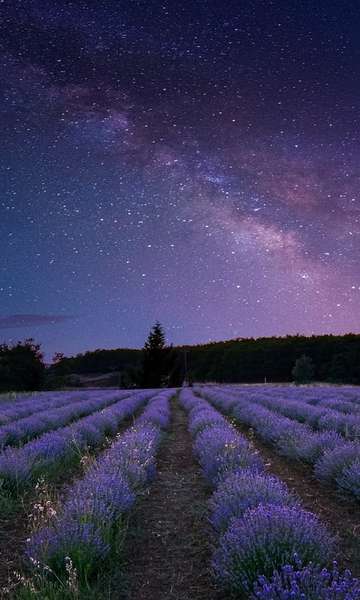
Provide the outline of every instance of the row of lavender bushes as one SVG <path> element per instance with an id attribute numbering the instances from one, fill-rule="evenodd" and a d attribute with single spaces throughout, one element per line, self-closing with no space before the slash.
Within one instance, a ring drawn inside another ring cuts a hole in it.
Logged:
<path id="1" fill-rule="evenodd" d="M 57 430 L 46 433 L 19 448 L 7 447 L 0 455 L 0 511 L 5 512 L 13 509 L 17 502 L 27 490 L 31 489 L 39 478 L 51 479 L 54 475 L 57 476 L 67 468 L 78 463 L 87 451 L 95 449 L 103 444 L 107 436 L 114 436 L 122 422 L 133 414 L 155 394 L 154 390 L 142 390 L 127 398 L 122 399 L 110 406 L 80 419 L 72 424 Z"/>
<path id="2" fill-rule="evenodd" d="M 7 424 L 0 426 L 0 449 L 4 449 L 7 445 L 17 445 L 24 443 L 45 432 L 58 429 L 82 417 L 89 415 L 133 394 L 134 392 L 125 391 L 121 392 L 117 392 L 113 390 L 112 392 L 106 391 L 92 391 L 82 395 L 82 397 L 67 395 L 62 401 L 62 405 L 56 406 L 60 400 L 56 397 L 54 407 L 44 397 L 33 404 L 38 409 L 35 413 L 25 417 L 21 417 Z"/>
<path id="3" fill-rule="evenodd" d="M 161 432 L 168 427 L 170 418 L 170 408 L 169 401 L 174 392 L 169 389 L 154 396 L 147 405 L 144 411 L 131 428 L 117 438 L 110 448 L 91 465 L 82 479 L 77 481 L 68 491 L 67 498 L 59 513 L 55 515 L 47 525 L 32 535 L 28 542 L 26 551 L 27 561 L 31 571 L 31 578 L 25 581 L 22 590 L 17 590 L 17 598 L 45 597 L 50 598 L 86 597 L 101 574 L 121 552 L 127 525 L 127 516 L 137 497 L 155 476 L 156 472 L 155 458 L 161 439 Z"/>
<path id="4" fill-rule="evenodd" d="M 213 490 L 210 500 L 210 521 L 214 530 L 215 548 L 213 559 L 214 572 L 222 588 L 234 598 L 249 598 L 261 600 L 360 600 L 360 582 L 352 578 L 351 573 L 338 573 L 335 562 L 331 571 L 325 569 L 334 556 L 334 541 L 327 530 L 312 513 L 302 509 L 299 501 L 278 478 L 267 474 L 262 460 L 245 438 L 241 435 L 207 402 L 189 390 L 183 390 L 179 400 L 189 415 L 189 429 L 194 439 L 194 451 L 206 477 Z"/>
<path id="5" fill-rule="evenodd" d="M 252 390 L 258 389 L 263 393 L 280 397 L 284 396 L 291 400 L 296 400 L 310 404 L 323 406 L 335 409 L 346 414 L 357 413 L 360 409 L 360 388 L 357 386 L 312 385 L 300 386 L 290 384 L 274 385 L 262 384 L 251 385 Z M 231 388 L 244 390 L 249 387 L 241 384 L 235 384 L 230 386 Z"/>
<path id="6" fill-rule="evenodd" d="M 11 422 L 31 415 L 38 412 L 48 410 L 87 398 L 89 392 L 85 391 L 81 392 L 78 391 L 74 392 L 38 392 L 30 394 L 21 394 L 15 400 L 0 403 L 0 425 L 5 425 Z"/>
<path id="7" fill-rule="evenodd" d="M 355 414 L 360 413 L 360 392 L 358 387 L 350 386 L 333 387 L 329 388 L 329 386 L 310 386 L 303 389 L 301 386 L 298 390 L 298 394 L 295 397 L 307 403 L 314 405 L 322 406 L 336 410 L 345 414 Z"/>
<path id="8" fill-rule="evenodd" d="M 203 395 L 221 411 L 233 416 L 238 422 L 253 428 L 260 438 L 274 446 L 279 453 L 289 458 L 302 461 L 313 465 L 315 476 L 321 481 L 345 491 L 360 500 L 360 443 L 356 441 L 347 441 L 335 431 L 318 432 L 313 430 L 307 425 L 281 415 L 257 403 L 253 395 L 245 392 L 231 392 L 217 388 L 212 389 L 204 387 L 197 390 Z"/>
<path id="9" fill-rule="evenodd" d="M 228 387 L 227 390 L 231 393 L 239 393 L 246 396 L 249 400 L 260 404 L 272 410 L 290 418 L 309 425 L 312 428 L 319 431 L 333 431 L 343 436 L 349 440 L 360 440 L 360 405 L 346 402 L 347 413 L 344 412 L 344 403 L 339 400 L 336 402 L 334 398 L 331 403 L 329 400 L 324 404 L 324 398 L 319 404 L 315 405 L 306 402 L 306 392 L 303 398 L 296 398 L 291 392 L 291 388 L 281 390 L 261 387 L 257 387 L 250 390 L 248 388 Z M 310 396 L 314 397 L 314 391 Z M 351 410 L 347 407 L 350 404 Z M 340 406 L 343 410 L 339 410 Z"/>

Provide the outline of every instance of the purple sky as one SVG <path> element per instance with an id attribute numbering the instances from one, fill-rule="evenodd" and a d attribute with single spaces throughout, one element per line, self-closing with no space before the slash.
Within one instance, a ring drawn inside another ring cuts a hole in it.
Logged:
<path id="1" fill-rule="evenodd" d="M 138 0 L 101 2 L 55 0 L 5 1 L 1 4 L 0 61 L 1 82 L 0 311 L 0 342 L 34 336 L 50 357 L 55 350 L 69 354 L 97 347 L 141 346 L 153 321 L 161 320 L 172 343 L 195 343 L 234 337 L 359 331 L 360 267 L 360 88 L 360 10 L 357 2 L 263 1 L 191 2 Z"/>

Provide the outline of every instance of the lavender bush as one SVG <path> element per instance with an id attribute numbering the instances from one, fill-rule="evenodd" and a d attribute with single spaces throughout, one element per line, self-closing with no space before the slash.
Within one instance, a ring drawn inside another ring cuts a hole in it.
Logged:
<path id="1" fill-rule="evenodd" d="M 167 427 L 170 418 L 169 399 L 174 392 L 168 390 L 156 396 L 145 410 L 143 415 L 136 421 L 134 427 L 118 438 L 109 450 L 92 465 L 83 479 L 75 483 L 68 493 L 69 499 L 64 505 L 61 512 L 50 525 L 34 534 L 28 542 L 27 557 L 31 564 L 44 569 L 52 582 L 61 581 L 66 575 L 66 559 L 70 559 L 77 572 L 81 586 L 88 587 L 92 576 L 99 572 L 105 559 L 115 552 L 119 536 L 124 534 L 124 516 L 134 503 L 136 496 L 153 477 L 155 468 L 155 457 L 161 436 L 160 421 Z"/>
<path id="2" fill-rule="evenodd" d="M 286 413 L 291 414 L 291 408 L 294 401 L 291 397 L 295 395 L 292 388 L 280 388 L 280 394 L 289 394 L 291 399 L 279 401 L 274 395 L 277 389 L 272 387 L 265 390 L 263 386 L 254 386 L 254 388 L 242 388 L 240 393 L 239 388 L 233 387 L 225 392 L 216 388 L 203 387 L 198 389 L 198 393 L 205 397 L 221 411 L 225 413 L 230 405 L 223 399 L 227 392 L 232 398 L 233 415 L 236 420 L 253 428 L 262 439 L 271 444 L 282 454 L 292 459 L 305 461 L 313 465 L 316 477 L 323 481 L 336 485 L 358 498 L 360 483 L 357 463 L 360 459 L 360 445 L 358 441 L 349 441 L 337 431 L 332 430 L 314 431 L 309 424 L 301 423 L 281 414 L 279 408 L 284 412 L 287 403 L 290 408 Z M 344 417 L 350 416 L 330 410 L 328 416 L 335 419 L 330 422 L 343 422 Z M 350 415 L 353 425 L 353 434 L 360 421 L 358 416 Z M 272 407 L 272 397 L 275 408 L 275 412 L 266 406 Z M 295 405 L 295 414 L 299 413 L 299 407 Z M 341 477 L 343 472 L 347 474 L 345 478 Z M 311 390 L 312 396 L 315 390 Z"/>
<path id="3" fill-rule="evenodd" d="M 310 433 L 297 440 L 296 457 L 310 464 L 313 464 L 322 457 L 325 452 L 336 447 L 344 446 L 346 443 L 338 433 L 331 431 L 323 432 Z"/>
<path id="4" fill-rule="evenodd" d="M 196 414 L 193 413 L 189 429 L 192 436 L 210 426 L 211 428 L 216 424 L 223 425 L 225 421 L 223 417 L 219 413 L 215 414 L 211 407 L 207 406 L 196 411 Z"/>
<path id="5" fill-rule="evenodd" d="M 185 390 L 181 392 L 180 400 L 184 407 L 189 410 L 189 429 L 195 437 L 194 449 L 206 477 L 213 486 L 217 485 L 228 474 L 241 468 L 252 468 L 256 471 L 260 471 L 264 468 L 260 458 L 249 445 L 245 438 L 238 433 L 223 417 L 204 400 L 193 395 L 191 391 Z"/>
<path id="6" fill-rule="evenodd" d="M 322 569 L 318 566 L 309 565 L 305 567 L 288 565 L 283 566 L 280 571 L 276 571 L 270 579 L 263 576 L 259 578 L 259 582 L 255 585 L 252 600 L 360 600 L 360 581 L 352 577 L 351 572 L 347 571 L 341 574 L 338 569 L 336 563 L 334 563 L 332 570 Z"/>
<path id="7" fill-rule="evenodd" d="M 232 473 L 225 479 L 212 496 L 209 503 L 210 513 L 210 522 L 217 531 L 224 532 L 233 518 L 237 518 L 242 517 L 249 508 L 255 508 L 260 504 L 271 504 L 281 506 L 299 506 L 299 500 L 290 492 L 285 484 L 275 476 L 271 476 L 263 473 L 257 473 L 252 470 L 242 469 Z"/>
<path id="8" fill-rule="evenodd" d="M 301 391 L 301 395 L 305 397 L 300 398 L 295 389 L 289 386 L 278 388 L 274 387 L 268 388 L 260 386 L 250 389 L 234 387 L 226 387 L 226 392 L 234 398 L 239 397 L 241 391 L 241 397 L 250 400 L 254 404 L 262 405 L 272 411 L 288 417 L 301 423 L 305 423 L 316 429 L 336 432 L 351 440 L 359 439 L 360 432 L 360 404 L 353 402 L 346 402 L 346 410 L 344 410 L 339 398 L 333 399 L 329 398 L 329 388 L 310 388 L 307 393 L 319 395 L 317 399 L 312 398 L 312 404 L 316 401 L 316 405 L 306 404 L 306 391 Z M 224 394 L 224 389 L 220 390 L 215 388 L 217 394 Z M 346 391 L 336 392 L 346 398 Z M 337 409 L 339 403 L 342 410 Z"/>
<path id="9" fill-rule="evenodd" d="M 252 592 L 254 584 L 260 575 L 271 577 L 275 569 L 281 569 L 282 565 L 287 564 L 294 565 L 295 555 L 299 558 L 305 566 L 311 562 L 323 566 L 331 557 L 333 549 L 333 541 L 325 528 L 313 514 L 295 507 L 291 507 L 268 504 L 247 511 L 242 518 L 233 520 L 225 533 L 221 538 L 217 549 L 214 555 L 213 566 L 216 576 L 224 588 L 235 595 L 247 597 Z"/>
<path id="10" fill-rule="evenodd" d="M 19 448 L 8 447 L 0 455 L 0 495 L 16 498 L 21 494 L 41 476 L 51 477 L 54 473 L 56 474 L 72 462 L 80 460 L 82 454 L 86 449 L 98 446 L 104 440 L 107 435 L 114 435 L 120 423 L 141 407 L 155 393 L 151 391 L 139 391 L 130 397 L 119 401 L 111 406 L 79 420 L 75 423 L 56 431 L 47 433 Z"/>
<path id="11" fill-rule="evenodd" d="M 109 392 L 92 392 L 82 399 L 71 403 L 67 400 L 65 406 L 49 408 L 38 413 L 22 418 L 0 427 L 0 449 L 8 445 L 15 445 L 21 442 L 25 442 L 44 432 L 58 429 L 73 421 L 109 406 L 122 399 L 131 396 L 133 392 L 113 392 L 110 395 Z"/>
<path id="12" fill-rule="evenodd" d="M 31 565 L 49 575 L 63 574 L 65 566 L 65 556 L 70 558 L 80 579 L 87 582 L 94 572 L 95 565 L 101 566 L 109 553 L 110 547 L 102 538 L 100 530 L 90 522 L 84 521 L 71 520 L 63 523 L 63 527 L 57 526 L 47 527 L 31 537 L 28 542 L 27 553 Z"/>
<path id="13" fill-rule="evenodd" d="M 92 391 L 74 392 L 39 392 L 25 395 L 21 394 L 14 400 L 0 404 L 0 425 L 6 424 L 18 419 L 26 417 L 32 414 L 41 412 L 69 404 L 73 402 L 84 400 L 95 392 Z M 105 393 L 110 394 L 107 390 Z"/>
<path id="14" fill-rule="evenodd" d="M 217 389 L 197 388 L 196 393 L 204 396 L 199 397 L 189 390 L 182 390 L 180 397 L 181 403 L 188 413 L 190 430 L 194 438 L 194 451 L 210 483 L 215 490 L 209 502 L 210 520 L 215 532 L 222 535 L 217 543 L 213 561 L 214 571 L 222 587 L 234 597 L 245 598 L 284 599 L 355 600 L 359 585 L 348 572 L 341 576 L 322 569 L 333 553 L 333 540 L 327 530 L 312 513 L 302 510 L 298 499 L 290 493 L 282 482 L 261 470 L 262 465 L 248 467 L 241 461 L 232 459 L 232 448 L 243 451 L 247 459 L 252 455 L 258 458 L 249 444 L 225 419 L 219 417 L 202 398 L 209 398 L 213 404 L 225 413 L 231 407 L 236 415 L 262 433 L 262 436 L 289 455 L 300 456 L 310 461 L 319 458 L 337 442 L 341 447 L 350 445 L 336 432 L 315 432 L 306 424 L 292 421 L 242 397 L 233 402 L 226 402 L 224 392 L 219 394 Z M 270 579 L 276 571 L 285 572 L 283 565 L 294 572 L 312 569 L 313 578 L 302 575 L 295 576 L 289 594 L 286 585 L 276 579 Z M 347 480 L 343 485 L 353 486 L 358 477 L 359 463 L 353 461 L 348 465 Z M 314 589 L 314 596 L 303 595 L 299 580 L 309 593 Z M 222 459 L 228 468 L 222 474 Z M 291 435 L 295 436 L 296 443 L 292 443 Z M 197 425 L 206 423 L 204 428 Z M 296 595 L 298 587 L 301 595 Z M 301 570 L 298 561 L 302 561 Z"/>
<path id="15" fill-rule="evenodd" d="M 331 450 L 328 450 L 315 464 L 315 474 L 320 479 L 329 482 L 336 481 L 341 476 L 342 472 L 346 469 L 353 463 L 360 460 L 360 444 L 352 443 L 347 443 L 349 444 L 338 446 Z"/>
<path id="16" fill-rule="evenodd" d="M 336 482 L 339 488 L 343 489 L 355 496 L 360 501 L 360 458 L 358 457 L 348 465 L 344 467 L 340 473 L 336 478 Z"/>

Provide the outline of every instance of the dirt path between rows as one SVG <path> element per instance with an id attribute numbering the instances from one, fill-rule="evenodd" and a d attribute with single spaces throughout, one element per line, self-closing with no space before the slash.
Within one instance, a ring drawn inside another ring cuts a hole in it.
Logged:
<path id="1" fill-rule="evenodd" d="M 288 459 L 277 454 L 275 449 L 258 438 L 251 428 L 232 420 L 235 427 L 251 441 L 254 448 L 258 450 L 266 465 L 269 472 L 276 475 L 286 483 L 300 498 L 304 507 L 318 516 L 338 538 L 338 551 L 337 561 L 342 568 L 350 568 L 355 576 L 360 576 L 360 508 L 358 503 L 349 496 L 337 489 L 320 483 L 313 475 L 311 466 Z"/>
<path id="2" fill-rule="evenodd" d="M 211 558 L 206 506 L 208 491 L 199 467 L 192 454 L 192 441 L 187 429 L 187 417 L 176 401 L 173 401 L 171 428 L 159 452 L 157 478 L 150 487 L 147 497 L 141 502 L 135 518 L 137 534 L 129 537 L 125 554 L 128 559 L 127 570 L 129 579 L 128 584 L 128 599 L 135 600 L 214 600 L 220 598 L 215 589 L 210 568 Z"/>

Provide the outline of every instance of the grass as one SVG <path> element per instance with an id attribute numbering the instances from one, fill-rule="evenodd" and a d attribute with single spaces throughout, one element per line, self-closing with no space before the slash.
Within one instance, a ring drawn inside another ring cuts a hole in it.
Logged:
<path id="1" fill-rule="evenodd" d="M 27 398 L 29 398 L 34 395 L 36 395 L 40 392 L 18 392 L 15 391 L 11 392 L 6 392 L 0 393 L 0 404 L 3 402 L 14 401 L 19 399 L 21 400 Z"/>
<path id="2" fill-rule="evenodd" d="M 47 600 L 110 600 L 113 596 L 113 590 L 118 589 L 119 577 L 121 578 L 121 588 L 126 587 L 124 572 L 124 549 L 125 539 L 128 535 L 130 514 L 121 517 L 115 526 L 112 533 L 111 553 L 107 558 L 97 576 L 89 579 L 79 577 L 77 572 L 69 558 L 65 560 L 63 575 L 58 575 L 46 565 L 34 564 L 29 566 L 25 575 L 15 574 L 14 578 L 6 591 L 7 597 L 14 600 L 32 600 L 36 599 Z"/>

